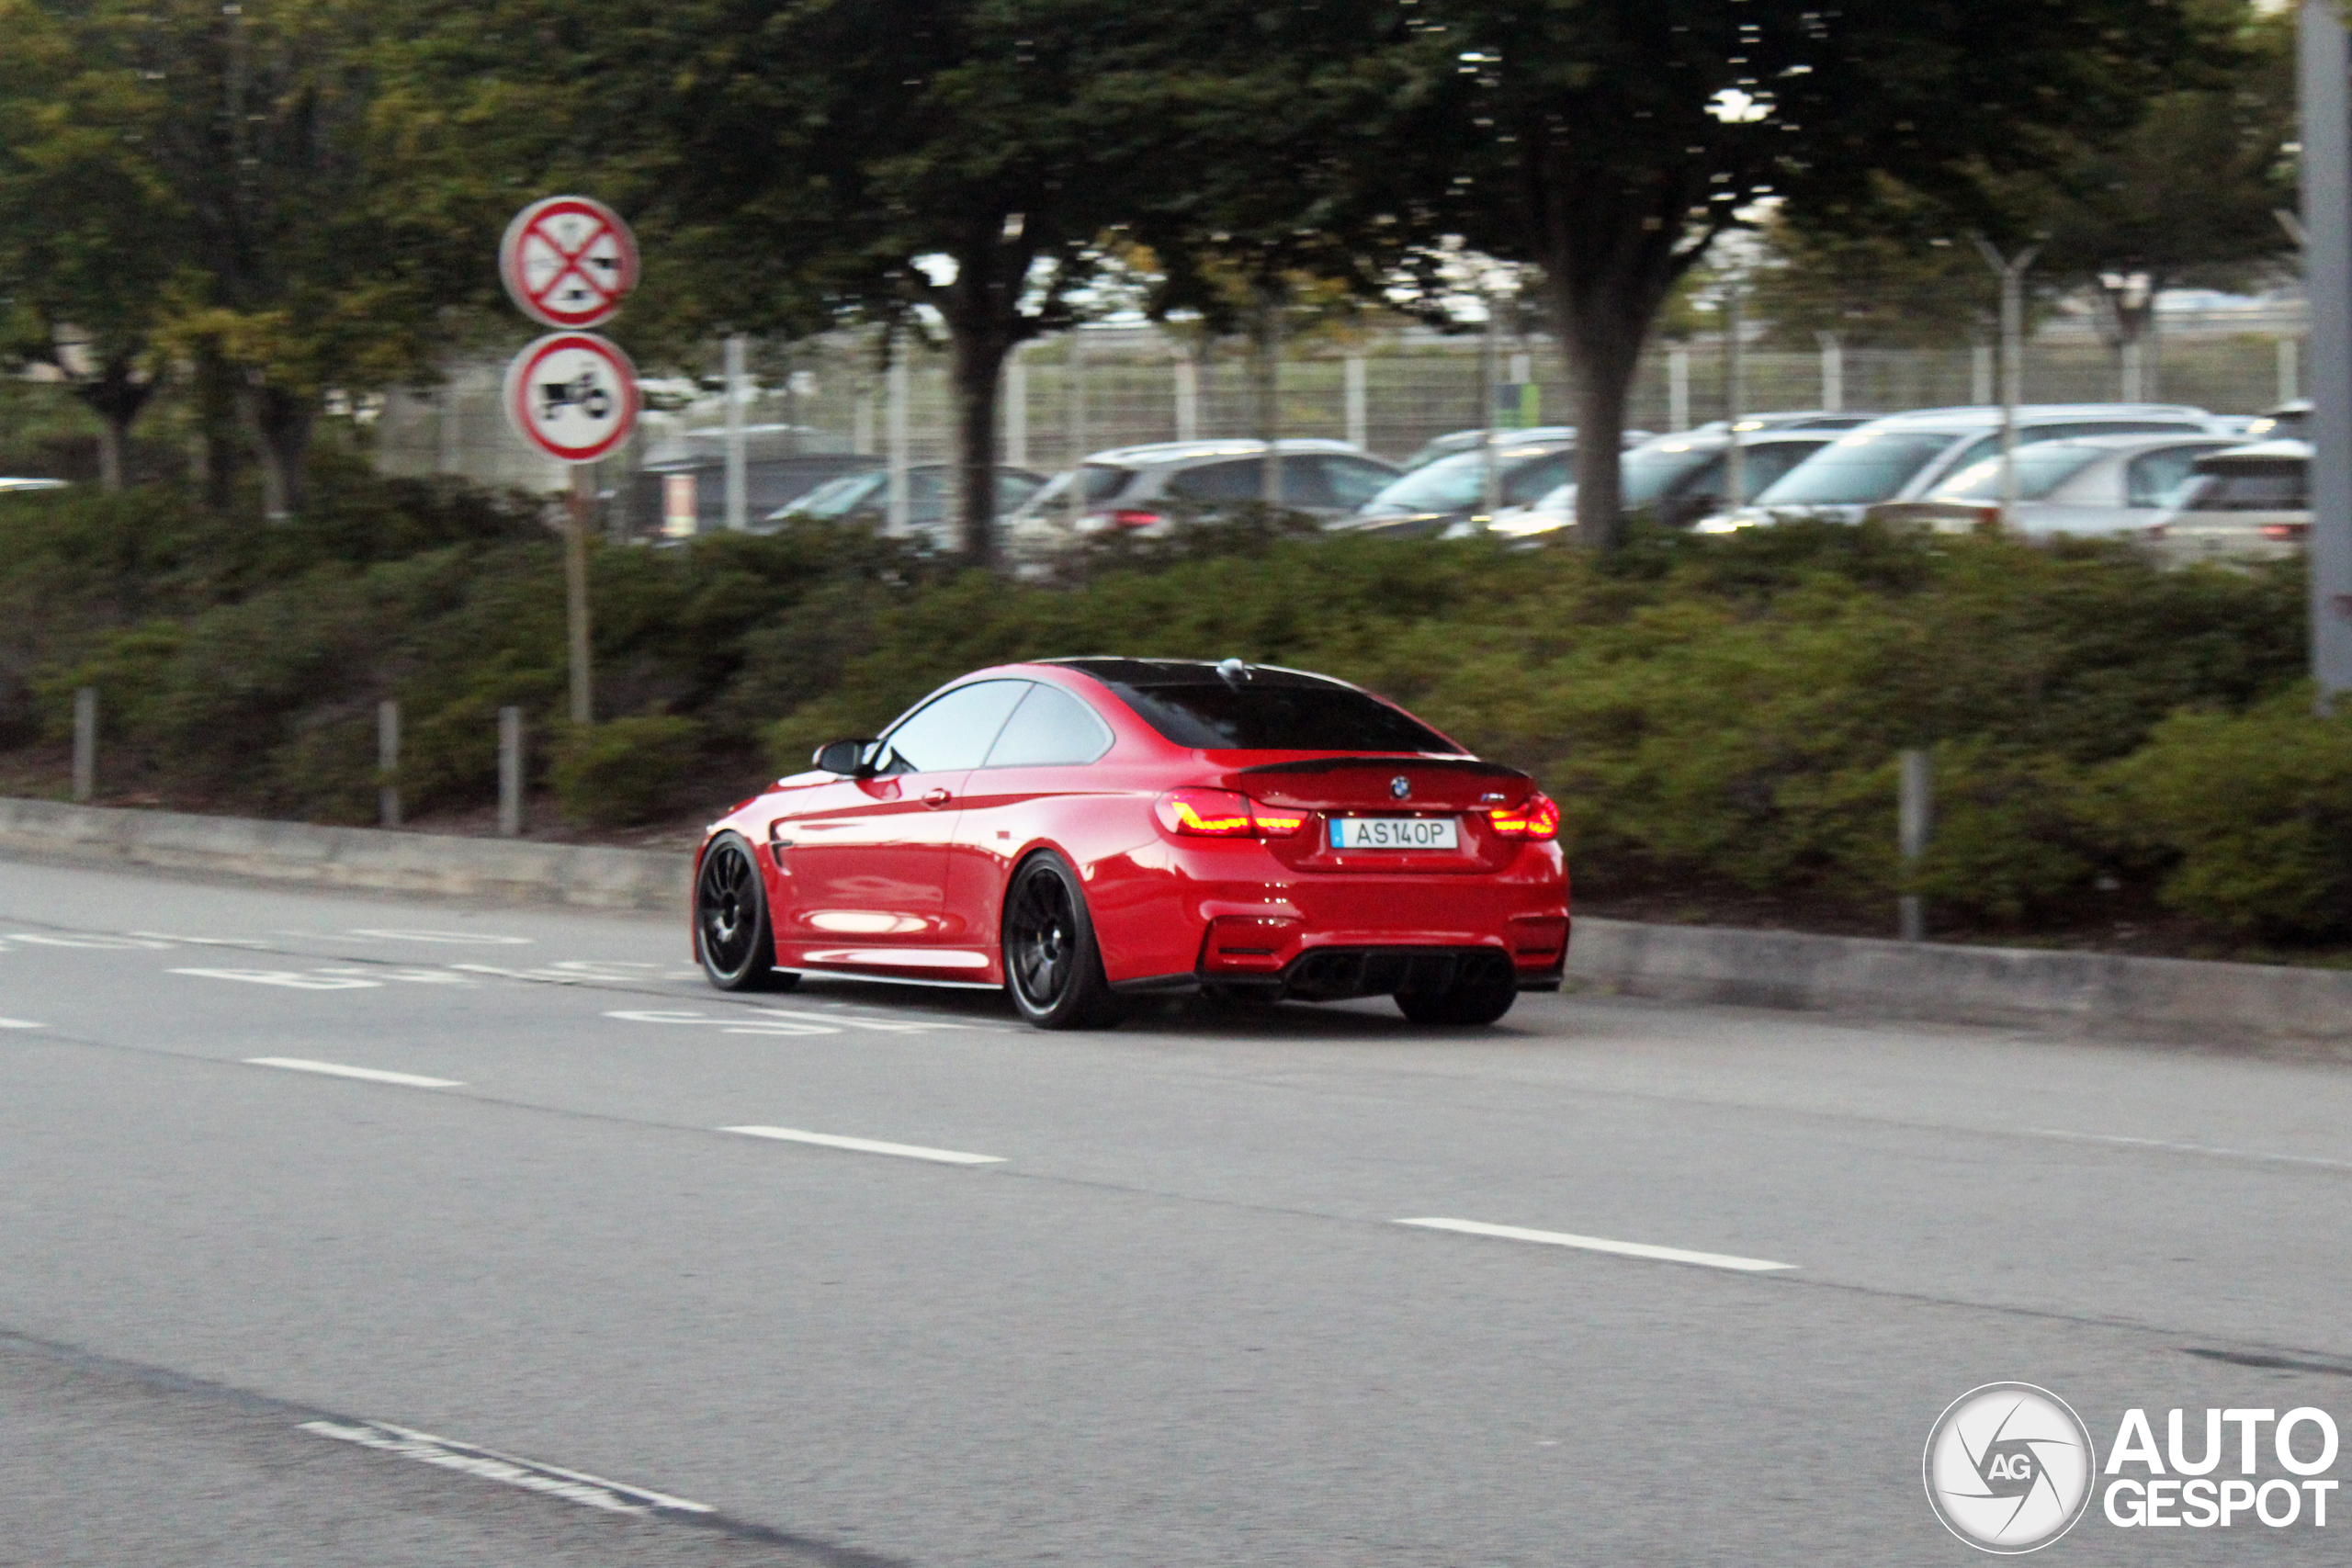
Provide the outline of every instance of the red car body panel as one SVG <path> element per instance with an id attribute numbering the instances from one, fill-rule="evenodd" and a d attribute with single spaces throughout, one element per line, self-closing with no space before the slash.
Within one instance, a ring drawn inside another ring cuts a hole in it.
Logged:
<path id="1" fill-rule="evenodd" d="M 1087 765 L 983 768 L 850 779 L 823 772 L 786 777 L 712 826 L 708 836 L 733 829 L 757 847 L 782 969 L 996 987 L 1004 982 L 998 926 L 1013 869 L 1037 850 L 1056 851 L 1080 873 L 1109 982 L 1129 989 L 1270 979 L 1316 948 L 1490 948 L 1509 954 L 1522 987 L 1557 984 L 1569 935 L 1568 881 L 1557 842 L 1505 837 L 1491 826 L 1489 809 L 1522 804 L 1534 791 L 1525 774 L 1464 756 L 1198 750 L 1172 744 L 1102 682 L 1078 670 L 1044 662 L 980 670 L 940 690 L 1008 677 L 1054 686 L 1077 697 L 1110 728 L 1112 745 Z M 1167 790 L 1191 785 L 1232 790 L 1307 818 L 1298 833 L 1273 839 L 1183 837 L 1161 825 L 1154 806 Z M 1334 851 L 1324 829 L 1329 814 L 1453 816 L 1458 824 L 1458 851 Z M 1401 801 L 1391 789 L 1398 777 L 1410 786 Z"/>

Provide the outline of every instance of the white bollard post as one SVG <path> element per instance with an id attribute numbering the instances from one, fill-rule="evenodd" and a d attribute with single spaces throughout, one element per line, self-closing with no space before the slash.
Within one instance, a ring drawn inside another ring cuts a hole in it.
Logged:
<path id="1" fill-rule="evenodd" d="M 1199 362 L 1192 351 L 1186 350 L 1176 357 L 1173 364 L 1176 428 L 1176 439 L 1181 442 L 1199 439 Z"/>
<path id="2" fill-rule="evenodd" d="M 909 529 L 910 518 L 909 470 L 910 450 L 910 370 L 904 338 L 894 336 L 888 376 L 887 439 L 888 492 L 887 532 L 893 537 L 904 537 Z"/>
<path id="3" fill-rule="evenodd" d="M 1668 422 L 1670 431 L 1679 433 L 1690 429 L 1690 362 L 1688 347 L 1677 345 L 1668 350 Z"/>
<path id="4" fill-rule="evenodd" d="M 2276 348 L 2277 401 L 2283 404 L 2300 398 L 2300 341 L 2290 337 L 2278 340 Z"/>
<path id="5" fill-rule="evenodd" d="M 96 688 L 85 686 L 77 690 L 74 697 L 72 785 L 73 797 L 76 802 L 88 803 L 95 795 L 98 711 Z"/>
<path id="6" fill-rule="evenodd" d="M 1843 410 L 1845 395 L 1842 342 L 1838 333 L 1823 332 L 1816 334 L 1820 350 L 1821 408 L 1826 412 L 1838 412 Z"/>
<path id="7" fill-rule="evenodd" d="M 524 815 L 523 727 L 521 707 L 510 705 L 499 709 L 498 768 L 500 795 L 498 827 L 499 836 L 512 838 L 521 835 Z"/>
<path id="8" fill-rule="evenodd" d="M 398 782 L 401 746 L 400 706 L 396 700 L 385 699 L 378 704 L 378 761 L 379 826 L 391 829 L 401 826 L 401 803 Z"/>
<path id="9" fill-rule="evenodd" d="M 1343 364 L 1346 441 L 1361 449 L 1368 449 L 1367 358 L 1363 353 L 1351 353 L 1345 357 Z"/>
<path id="10" fill-rule="evenodd" d="M 1910 748 L 1900 752 L 1900 784 L 1898 830 L 1900 854 L 1906 880 L 1914 874 L 1927 850 L 1932 829 L 1932 780 L 1928 751 Z M 1921 897 L 1907 892 L 1899 897 L 1898 913 L 1901 940 L 1907 942 L 1924 941 L 1924 905 Z"/>

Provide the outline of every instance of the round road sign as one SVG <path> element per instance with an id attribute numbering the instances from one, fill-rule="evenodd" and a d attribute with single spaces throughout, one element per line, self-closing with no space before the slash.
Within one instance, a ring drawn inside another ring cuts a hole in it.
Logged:
<path id="1" fill-rule="evenodd" d="M 566 463 L 591 463 L 611 453 L 633 431 L 640 404 L 634 365 L 619 347 L 600 336 L 584 333 L 559 333 L 541 338 L 518 353 L 506 373 L 503 401 L 511 423 L 525 438 L 545 454 Z"/>
<path id="2" fill-rule="evenodd" d="M 528 317 L 559 328 L 588 328 L 610 319 L 638 281 L 639 259 L 633 237 L 627 224 L 608 208 L 589 198 L 565 196 L 541 199 L 518 213 L 507 229 L 500 249 L 501 276 L 513 300 Z"/>

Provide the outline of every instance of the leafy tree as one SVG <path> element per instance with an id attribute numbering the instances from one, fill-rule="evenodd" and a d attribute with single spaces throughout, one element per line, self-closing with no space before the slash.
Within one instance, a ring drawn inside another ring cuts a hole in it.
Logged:
<path id="1" fill-rule="evenodd" d="M 16 0 L 48 63 L 45 95 L 36 108 L 10 111 L 0 192 L 18 307 L 55 333 L 77 331 L 96 365 L 136 365 L 155 347 L 223 369 L 233 380 L 238 409 L 262 458 L 266 510 L 281 517 L 300 510 L 308 444 L 326 390 L 359 391 L 428 376 L 445 300 L 463 292 L 462 275 L 481 260 L 451 250 L 432 202 L 412 179 L 398 121 L 379 116 L 374 51 L 401 27 L 398 9 L 350 0 L 258 0 L 229 7 L 196 0 Z M 54 220 L 48 238 L 24 243 L 28 231 Z"/>
<path id="2" fill-rule="evenodd" d="M 130 429 L 159 385 L 164 357 L 155 340 L 181 216 L 172 194 L 142 164 L 135 144 L 101 128 L 130 118 L 122 78 L 81 70 L 67 28 L 28 0 L 0 0 L 0 33 L 11 40 L 0 62 L 0 363 L 15 370 L 39 367 L 58 378 L 100 419 L 99 471 L 102 489 L 114 492 L 124 486 Z"/>
<path id="3" fill-rule="evenodd" d="M 1991 174 L 2047 167 L 2063 156 L 2066 134 L 2138 118 L 2143 106 L 2213 51 L 2215 25 L 2189 0 L 1983 0 L 1968 6 L 1896 5 L 1826 8 L 1807 0 L 1424 0 L 1407 10 L 1421 88 L 1393 122 L 1376 177 L 1394 185 L 1408 164 L 1431 226 L 1455 230 L 1479 249 L 1542 267 L 1579 397 L 1578 523 L 1585 538 L 1611 544 L 1621 532 L 1618 450 L 1628 391 L 1649 326 L 1674 283 L 1765 197 L 1781 197 L 1792 212 L 1830 212 L 1868 203 L 1873 175 L 1892 175 L 1933 197 Z"/>
<path id="4" fill-rule="evenodd" d="M 1985 336 L 1998 297 L 1995 281 L 1973 245 L 1952 243 L 1949 224 L 1918 222 L 1926 206 L 1914 194 L 1883 180 L 1876 201 L 1886 219 L 1860 233 L 1804 226 L 1778 215 L 1760 226 L 1761 261 L 1755 272 L 1750 310 L 1784 345 L 1811 346 L 1821 334 L 1835 334 L 1849 342 L 1888 347 L 1945 347 Z"/>
<path id="5" fill-rule="evenodd" d="M 655 221 L 704 238 L 712 250 L 763 254 L 769 287 L 740 304 L 739 328 L 804 316 L 808 290 L 842 310 L 913 333 L 941 332 L 951 353 L 962 530 L 972 559 L 992 559 L 999 390 L 1004 360 L 1021 342 L 1073 323 L 1086 311 L 1086 289 L 1105 265 L 1105 232 L 1134 211 L 1139 184 L 1169 177 L 1151 110 L 1170 0 L 1112 6 L 1083 0 L 701 0 L 672 15 L 686 52 L 658 63 L 664 81 L 690 85 L 662 126 L 673 154 L 652 209 Z"/>

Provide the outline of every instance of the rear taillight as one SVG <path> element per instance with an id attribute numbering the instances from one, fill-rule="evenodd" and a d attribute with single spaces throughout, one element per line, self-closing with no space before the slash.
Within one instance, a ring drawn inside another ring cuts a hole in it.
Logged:
<path id="1" fill-rule="evenodd" d="M 1559 829 L 1560 814 L 1556 804 L 1538 792 L 1517 807 L 1490 808 L 1488 815 L 1492 829 L 1502 837 L 1536 840 L 1555 839 Z"/>
<path id="2" fill-rule="evenodd" d="M 1177 835 L 1233 838 L 1287 837 L 1301 830 L 1308 820 L 1305 812 L 1267 807 L 1237 792 L 1204 787 L 1186 787 L 1167 792 L 1156 802 L 1156 815 L 1164 828 Z"/>
<path id="3" fill-rule="evenodd" d="M 1980 529 L 1993 529 L 1998 527 L 2002 520 L 2002 509 L 1997 505 L 1987 505 L 1975 508 L 1975 525 Z"/>
<path id="4" fill-rule="evenodd" d="M 1114 525 L 1124 528 L 1137 529 L 1156 525 L 1167 520 L 1162 514 L 1148 510 L 1121 509 L 1109 512 L 1108 518 Z"/>
<path id="5" fill-rule="evenodd" d="M 2258 531 L 2263 537 L 2273 540 L 2291 540 L 2304 537 L 2308 532 L 2308 525 L 2299 524 L 2267 524 L 2260 525 Z"/>

